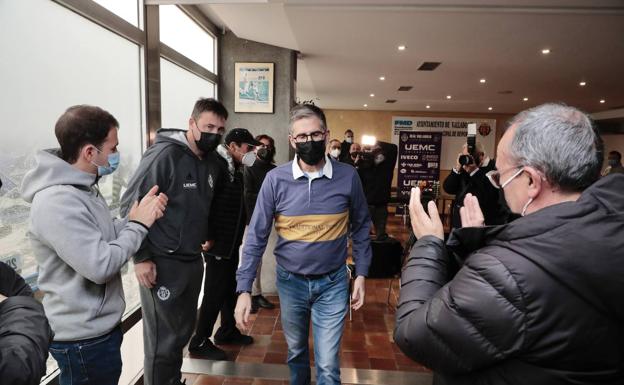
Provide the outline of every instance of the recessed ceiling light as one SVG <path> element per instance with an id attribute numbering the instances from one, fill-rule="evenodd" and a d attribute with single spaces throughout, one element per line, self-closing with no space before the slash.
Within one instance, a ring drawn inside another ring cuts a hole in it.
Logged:
<path id="1" fill-rule="evenodd" d="M 372 93 L 368 96 L 373 97 L 376 95 L 373 93 Z"/>
<path id="2" fill-rule="evenodd" d="M 490 112 L 493 108 L 492 107 L 488 107 L 488 109 Z"/>
<path id="3" fill-rule="evenodd" d="M 364 104 L 363 107 L 368 107 L 368 104 Z"/>
<path id="4" fill-rule="evenodd" d="M 550 49 L 542 49 L 542 54 L 546 55 L 550 53 L 551 52 Z"/>
<path id="5" fill-rule="evenodd" d="M 604 104 L 606 101 L 603 99 L 601 99 L 600 102 L 602 104 Z"/>
<path id="6" fill-rule="evenodd" d="M 580 83 L 579 81 L 579 85 L 582 86 L 586 86 L 587 83 L 585 81 L 581 81 Z"/>
<path id="7" fill-rule="evenodd" d="M 528 101 L 528 99 L 529 98 L 525 97 L 524 96 L 523 101 L 527 102 L 525 101 Z"/>
<path id="8" fill-rule="evenodd" d="M 453 97 L 451 95 L 447 95 L 446 98 L 446 99 L 450 99 Z"/>
<path id="9" fill-rule="evenodd" d="M 406 48 L 406 46 L 404 45 L 399 45 L 398 48 L 399 51 L 404 51 Z"/>
<path id="10" fill-rule="evenodd" d="M 486 79 L 485 78 L 481 78 L 483 79 L 480 79 L 480 83 L 486 83 Z"/>
<path id="11" fill-rule="evenodd" d="M 381 76 L 380 75 L 379 80 L 384 81 L 385 80 L 385 76 Z"/>
<path id="12" fill-rule="evenodd" d="M 426 105 L 426 109 L 430 109 L 431 108 L 430 105 Z"/>

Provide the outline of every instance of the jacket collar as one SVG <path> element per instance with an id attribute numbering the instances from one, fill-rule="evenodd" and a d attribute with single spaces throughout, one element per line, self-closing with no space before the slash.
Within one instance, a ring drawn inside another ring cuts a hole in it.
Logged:
<path id="1" fill-rule="evenodd" d="M 320 171 L 320 177 L 325 176 L 329 179 L 332 179 L 333 173 L 333 167 L 331 161 L 327 155 L 325 157 L 325 163 L 324 167 Z M 292 162 L 292 167 L 293 179 L 298 179 L 306 175 L 305 174 L 298 164 L 298 157 L 296 154 Z"/>

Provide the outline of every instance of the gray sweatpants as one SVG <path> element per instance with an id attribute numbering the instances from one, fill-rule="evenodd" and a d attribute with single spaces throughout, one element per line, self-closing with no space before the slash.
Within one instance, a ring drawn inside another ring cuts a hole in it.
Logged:
<path id="1" fill-rule="evenodd" d="M 184 347 L 188 342 L 194 330 L 196 321 L 198 298 L 202 283 L 203 269 L 203 261 L 199 256 L 195 261 L 188 262 L 167 258 L 153 258 L 157 268 L 157 283 L 151 290 L 140 286 L 140 293 L 142 308 L 144 344 L 144 385 L 164 385 L 179 384 Z"/>

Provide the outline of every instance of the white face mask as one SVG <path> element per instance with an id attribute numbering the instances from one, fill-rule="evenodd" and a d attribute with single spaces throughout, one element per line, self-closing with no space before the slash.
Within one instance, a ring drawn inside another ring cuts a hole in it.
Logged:
<path id="1" fill-rule="evenodd" d="M 345 141 L 350 144 L 353 143 L 353 138 L 351 137 L 347 137 L 346 136 Z"/>
<path id="2" fill-rule="evenodd" d="M 250 151 L 246 153 L 245 153 L 242 158 L 242 164 L 249 167 L 253 166 L 254 163 L 256 159 L 256 155 L 255 152 L 251 151 Z"/>
<path id="3" fill-rule="evenodd" d="M 337 159 L 340 156 L 341 150 L 337 148 L 333 148 L 335 149 L 330 150 L 330 154 L 332 157 Z"/>

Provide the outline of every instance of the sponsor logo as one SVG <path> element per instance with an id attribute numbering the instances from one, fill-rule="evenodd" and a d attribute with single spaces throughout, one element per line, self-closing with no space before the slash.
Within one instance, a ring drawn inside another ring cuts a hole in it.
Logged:
<path id="1" fill-rule="evenodd" d="M 165 301 L 169 299 L 171 294 L 169 289 L 168 289 L 164 286 L 162 286 L 158 288 L 157 293 L 158 298 L 162 301 Z"/>
<path id="2" fill-rule="evenodd" d="M 413 121 L 409 120 L 395 120 L 394 124 L 396 125 L 394 126 L 410 126 L 410 128 L 413 124 Z"/>
<path id="3" fill-rule="evenodd" d="M 183 188 L 186 189 L 197 189 L 197 183 L 195 182 L 185 182 L 187 183 L 183 183 Z"/>
<path id="4" fill-rule="evenodd" d="M 405 150 L 428 151 L 436 151 L 436 145 L 432 144 L 427 145 L 421 144 L 406 144 L 405 146 Z"/>
<path id="5" fill-rule="evenodd" d="M 214 188 L 214 182 L 213 178 L 211 174 L 210 173 L 208 179 L 208 183 L 210 187 L 210 188 Z"/>

